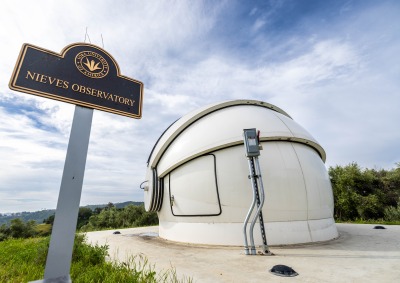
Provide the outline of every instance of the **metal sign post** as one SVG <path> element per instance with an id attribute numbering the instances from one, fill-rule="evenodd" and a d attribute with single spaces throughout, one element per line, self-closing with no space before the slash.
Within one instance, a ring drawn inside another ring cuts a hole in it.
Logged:
<path id="1" fill-rule="evenodd" d="M 47 258 L 44 278 L 47 279 L 60 277 L 69 275 L 78 214 L 85 168 L 93 113 L 93 109 L 75 106 L 75 110 L 67 152 L 56 211 L 51 239 Z"/>

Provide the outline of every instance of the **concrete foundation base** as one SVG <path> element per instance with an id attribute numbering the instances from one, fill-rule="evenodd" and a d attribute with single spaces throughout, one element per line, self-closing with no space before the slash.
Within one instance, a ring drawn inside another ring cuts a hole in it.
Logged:
<path id="1" fill-rule="evenodd" d="M 244 245 L 243 223 L 200 223 L 178 222 L 170 222 L 160 221 L 159 234 L 161 238 L 177 242 L 198 244 L 217 245 L 240 246 Z M 267 241 L 269 245 L 286 245 L 308 243 L 326 241 L 339 237 L 335 223 L 332 218 L 324 219 L 303 221 L 281 222 L 277 222 L 265 223 Z M 254 230 L 255 245 L 261 245 L 262 241 L 259 224 L 256 224 Z"/>

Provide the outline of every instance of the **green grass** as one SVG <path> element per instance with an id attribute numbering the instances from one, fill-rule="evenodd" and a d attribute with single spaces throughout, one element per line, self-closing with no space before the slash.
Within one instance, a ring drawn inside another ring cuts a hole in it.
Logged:
<path id="1" fill-rule="evenodd" d="M 85 282 L 92 283 L 139 282 L 147 283 L 156 282 L 192 282 L 191 278 L 178 279 L 174 268 L 163 272 L 156 272 L 154 265 L 151 265 L 143 255 L 139 255 L 132 257 L 126 262 L 118 263 L 105 261 L 105 258 L 108 254 L 108 246 L 90 246 L 84 242 L 84 236 L 78 235 L 75 239 L 74 249 L 70 275 L 74 283 Z M 21 239 L 10 239 L 0 243 L 0 282 L 9 283 L 25 282 L 43 279 L 49 241 L 49 237 L 37 237 L 39 238 Z"/>
<path id="2" fill-rule="evenodd" d="M 46 224 L 42 223 L 44 224 L 38 224 L 35 228 L 36 231 L 41 235 L 49 235 L 51 234 L 51 230 L 52 226 L 51 224 Z"/>
<path id="3" fill-rule="evenodd" d="M 48 238 L 32 238 L 30 239 L 11 239 L 1 242 L 0 243 L 0 282 L 27 282 L 43 278 L 44 273 L 44 269 L 47 253 L 47 249 L 49 241 Z"/>

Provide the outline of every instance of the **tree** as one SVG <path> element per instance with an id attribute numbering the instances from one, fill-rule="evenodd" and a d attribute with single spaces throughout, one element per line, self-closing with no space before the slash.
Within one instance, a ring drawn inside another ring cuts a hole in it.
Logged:
<path id="1" fill-rule="evenodd" d="M 367 219 L 375 219 L 388 218 L 390 213 L 394 215 L 399 204 L 400 194 L 400 165 L 398 162 L 395 169 L 389 170 L 361 169 L 356 163 L 352 163 L 346 166 L 337 166 L 329 168 L 329 174 L 331 179 L 334 196 L 335 218 L 342 221 L 353 220 L 358 218 Z M 393 208 L 388 210 L 389 206 Z"/>
<path id="2" fill-rule="evenodd" d="M 88 223 L 91 216 L 92 216 L 93 212 L 90 208 L 85 207 L 81 207 L 79 208 L 77 224 L 77 229 L 81 229 L 80 228 Z"/>
<path id="3" fill-rule="evenodd" d="M 53 225 L 54 221 L 55 215 L 56 214 L 51 215 L 47 218 L 43 220 L 43 223 L 48 224 L 49 224 Z"/>
<path id="4" fill-rule="evenodd" d="M 357 193 L 355 189 L 357 185 L 357 181 L 359 178 L 360 173 L 360 169 L 357 164 L 353 163 L 343 168 L 339 166 L 329 168 L 329 173 L 331 180 L 333 190 L 334 198 L 334 214 L 336 219 L 343 220 L 354 220 L 358 215 L 357 207 L 358 207 L 359 200 L 357 197 Z"/>
<path id="5" fill-rule="evenodd" d="M 98 214 L 104 209 L 100 207 L 96 207 L 93 212 L 93 214 Z"/>
<path id="6" fill-rule="evenodd" d="M 9 237 L 10 233 L 9 225 L 8 227 L 6 224 L 2 224 L 0 227 L 0 241 L 4 241 L 5 240 Z"/>
<path id="7" fill-rule="evenodd" d="M 11 220 L 10 229 L 10 236 L 14 238 L 27 238 L 32 237 L 37 235 L 37 233 L 35 229 L 36 225 L 36 222 L 32 220 L 27 221 L 29 222 L 24 223 L 20 218 L 16 218 L 16 219 Z"/>
<path id="8" fill-rule="evenodd" d="M 390 206 L 386 208 L 385 209 L 385 217 L 384 219 L 388 221 L 400 221 L 400 201 L 399 199 L 399 203 L 397 207 Z"/>
<path id="9" fill-rule="evenodd" d="M 111 202 L 109 202 L 106 207 L 105 209 L 111 209 L 112 208 L 116 206 Z"/>
<path id="10" fill-rule="evenodd" d="M 158 220 L 157 213 L 153 212 L 146 212 L 143 205 L 128 205 L 122 209 L 118 209 L 114 207 L 102 210 L 99 214 L 93 214 L 90 218 L 88 224 L 82 227 L 82 230 L 86 231 L 91 230 L 111 228 L 124 228 L 141 226 L 158 225 Z"/>

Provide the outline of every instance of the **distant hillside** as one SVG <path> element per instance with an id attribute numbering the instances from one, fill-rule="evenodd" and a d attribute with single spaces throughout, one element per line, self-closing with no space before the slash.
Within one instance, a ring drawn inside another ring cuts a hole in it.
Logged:
<path id="1" fill-rule="evenodd" d="M 131 204 L 136 205 L 142 205 L 143 203 L 144 202 L 140 202 L 126 201 L 128 202 L 117 203 L 113 203 L 114 206 L 119 209 L 120 208 L 124 208 L 126 206 Z M 107 206 L 109 204 L 102 204 L 98 205 L 87 205 L 83 207 L 89 208 L 93 210 L 96 208 L 103 208 Z"/>
<path id="2" fill-rule="evenodd" d="M 8 224 L 12 219 L 19 218 L 25 221 L 33 220 L 37 222 L 38 223 L 42 223 L 44 219 L 46 219 L 50 216 L 54 214 L 55 214 L 55 209 L 47 209 L 49 210 L 44 210 L 33 212 L 22 212 L 7 214 L 0 214 L 0 225 L 4 224 Z M 117 208 L 123 208 L 126 206 L 131 204 L 136 205 L 142 205 L 143 203 L 144 202 L 140 202 L 126 201 L 128 202 L 117 203 L 113 203 L 113 205 Z M 99 204 L 97 205 L 92 205 L 82 206 L 88 208 L 89 208 L 93 210 L 97 208 L 103 208 L 109 205 L 107 204 Z"/>
<path id="3" fill-rule="evenodd" d="M 30 220 L 34 220 L 38 223 L 42 223 L 44 219 L 45 219 L 54 214 L 55 210 L 53 209 L 51 210 L 45 210 L 33 212 L 21 212 L 9 214 L 1 214 L 0 217 L 0 225 L 4 224 L 8 224 L 12 219 L 19 218 L 26 222 Z"/>

